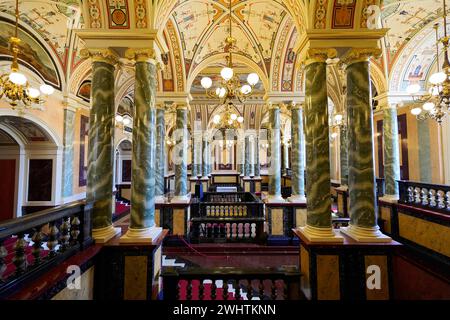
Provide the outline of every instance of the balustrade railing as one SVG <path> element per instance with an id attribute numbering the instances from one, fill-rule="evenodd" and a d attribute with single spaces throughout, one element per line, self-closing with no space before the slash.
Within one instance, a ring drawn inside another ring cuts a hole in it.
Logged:
<path id="1" fill-rule="evenodd" d="M 264 207 L 262 201 L 251 193 L 237 192 L 235 193 L 205 193 L 203 200 L 198 200 L 192 204 L 191 213 L 190 239 L 193 241 L 206 242 L 238 242 L 243 241 L 258 242 L 263 239 L 264 227 Z"/>
<path id="2" fill-rule="evenodd" d="M 302 298 L 300 291 L 300 273 L 297 267 L 290 267 L 247 269 L 228 267 L 209 269 L 198 268 L 180 269 L 172 267 L 164 267 L 162 271 L 164 300 L 230 300 L 234 301 L 239 300 L 298 300 Z"/>
<path id="3" fill-rule="evenodd" d="M 91 234 L 88 208 L 84 201 L 78 201 L 69 204 L 48 209 L 4 222 L 0 224 L 0 299 L 5 297 L 14 290 L 21 287 L 26 281 L 36 277 L 67 258 L 91 243 Z"/>
<path id="4" fill-rule="evenodd" d="M 450 186 L 407 181 L 398 181 L 400 197 L 399 203 L 405 204 L 422 208 L 429 209 L 450 215 Z"/>

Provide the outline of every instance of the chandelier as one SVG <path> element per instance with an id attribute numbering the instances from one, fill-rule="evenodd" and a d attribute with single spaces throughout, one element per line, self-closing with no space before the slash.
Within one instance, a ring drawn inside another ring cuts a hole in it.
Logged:
<path id="1" fill-rule="evenodd" d="M 229 35 L 225 40 L 225 48 L 228 48 L 229 55 L 226 58 L 226 66 L 222 69 L 220 74 L 221 78 L 220 85 L 216 88 L 212 90 L 213 82 L 210 77 L 203 77 L 201 80 L 201 85 L 205 90 L 208 97 L 221 100 L 221 104 L 226 104 L 226 102 L 236 99 L 242 104 L 248 97 L 252 95 L 254 87 L 259 81 L 259 76 L 255 73 L 250 73 L 247 78 L 247 83 L 241 86 L 240 77 L 234 72 L 233 68 L 232 51 L 235 49 L 236 39 L 232 37 L 232 0 L 230 0 L 229 9 Z"/>
<path id="2" fill-rule="evenodd" d="M 419 83 L 408 85 L 407 92 L 413 96 L 413 100 L 417 103 L 421 103 L 422 107 L 416 107 L 411 110 L 411 113 L 416 116 L 418 120 L 425 120 L 427 117 L 437 121 L 439 126 L 450 110 L 450 63 L 448 54 L 449 42 L 449 38 L 447 35 L 446 8 L 445 0 L 443 1 L 444 23 L 444 36 L 439 40 L 438 32 L 439 24 L 435 24 L 434 27 L 436 34 L 436 42 L 437 60 L 438 72 L 431 75 L 429 79 L 430 87 L 429 92 L 421 96 L 415 96 L 421 89 Z M 439 42 L 443 43 L 444 58 L 442 70 L 439 69 Z"/>
<path id="3" fill-rule="evenodd" d="M 233 105 L 230 101 L 227 106 L 227 108 L 223 115 L 223 116 L 218 114 L 213 117 L 213 122 L 216 126 L 217 127 L 223 129 L 235 129 L 239 128 L 241 123 L 243 123 L 244 119 L 242 116 L 238 116 L 234 111 L 233 109 Z"/>
<path id="4" fill-rule="evenodd" d="M 18 57 L 20 50 L 19 46 L 21 41 L 18 37 L 19 2 L 20 1 L 16 0 L 15 17 L 15 34 L 9 40 L 12 57 L 11 69 L 10 73 L 0 74 L 0 99 L 4 96 L 11 106 L 13 110 L 17 109 L 21 112 L 25 109 L 33 108 L 34 103 L 38 105 L 43 104 L 44 100 L 42 99 L 41 95 L 47 96 L 52 94 L 55 89 L 51 86 L 46 84 L 42 84 L 39 89 L 31 87 L 25 75 L 19 71 Z"/>

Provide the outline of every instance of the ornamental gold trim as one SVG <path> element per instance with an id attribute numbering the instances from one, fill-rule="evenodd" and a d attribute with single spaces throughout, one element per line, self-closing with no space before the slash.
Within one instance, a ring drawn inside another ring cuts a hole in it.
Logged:
<path id="1" fill-rule="evenodd" d="M 306 66 L 313 63 L 324 63 L 327 61 L 326 60 L 335 58 L 337 55 L 337 50 L 333 48 L 310 48 L 312 49 L 308 49 L 305 64 Z"/>
<path id="2" fill-rule="evenodd" d="M 146 62 L 151 63 L 157 65 L 158 63 L 156 59 L 156 54 L 154 49 L 150 48 L 131 48 L 126 50 L 125 55 L 126 59 L 132 60 L 136 62 Z"/>
<path id="3" fill-rule="evenodd" d="M 92 49 L 85 48 L 87 49 L 82 49 L 80 52 L 80 56 L 83 58 L 91 58 L 93 63 L 94 62 L 104 62 L 113 65 L 117 64 L 119 61 L 118 55 L 111 50 L 106 48 Z"/>
<path id="4" fill-rule="evenodd" d="M 381 56 L 382 52 L 383 51 L 379 48 L 351 48 L 341 59 L 342 61 L 347 67 L 352 64 L 360 62 L 368 62 L 372 57 L 374 58 L 378 58 Z"/>

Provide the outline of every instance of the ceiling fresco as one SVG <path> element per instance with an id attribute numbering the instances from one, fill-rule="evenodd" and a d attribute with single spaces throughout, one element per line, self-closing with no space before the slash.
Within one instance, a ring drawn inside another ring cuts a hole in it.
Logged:
<path id="1" fill-rule="evenodd" d="M 27 119 L 19 117 L 9 116 L 2 116 L 0 119 L 0 123 L 6 126 L 13 131 L 20 133 L 28 142 L 46 142 L 50 141 L 50 140 L 46 133 L 37 125 L 33 122 Z"/>
<path id="2" fill-rule="evenodd" d="M 60 81 L 56 67 L 50 55 L 49 54 L 34 37 L 20 29 L 19 30 L 19 37 L 21 40 L 20 47 L 19 60 L 30 68 L 36 71 L 44 79 L 48 82 L 58 87 L 60 86 Z M 6 56 L 11 58 L 9 46 L 9 38 L 14 35 L 14 25 L 0 19 L 0 56 Z"/>

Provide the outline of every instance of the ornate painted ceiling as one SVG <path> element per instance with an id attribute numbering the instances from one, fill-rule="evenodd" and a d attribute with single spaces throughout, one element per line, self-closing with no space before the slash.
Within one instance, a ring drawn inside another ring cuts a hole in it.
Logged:
<path id="1" fill-rule="evenodd" d="M 165 63 L 158 77 L 158 91 L 171 92 L 197 92 L 198 88 L 198 76 L 210 65 L 223 63 L 224 41 L 229 31 L 228 0 L 154 0 L 150 3 L 146 0 L 92 0 L 88 1 L 72 0 L 22 0 L 20 4 L 21 29 L 28 41 L 24 41 L 30 50 L 22 58 L 23 63 L 41 77 L 65 93 L 87 98 L 89 94 L 90 63 L 79 58 L 79 51 L 85 44 L 76 36 L 74 30 L 86 27 L 104 29 L 139 29 L 148 27 L 151 7 L 156 12 L 155 27 L 161 26 L 163 40 L 169 49 L 164 59 Z M 264 92 L 302 92 L 303 76 L 294 49 L 307 28 L 330 29 L 364 28 L 365 9 L 368 5 L 377 4 L 378 0 L 351 1 L 331 0 L 308 1 L 304 0 L 232 0 L 232 32 L 237 41 L 236 62 L 247 66 L 260 74 Z M 385 60 L 379 60 L 375 84 L 382 82 L 386 70 L 390 75 L 390 89 L 396 91 L 404 90 L 410 80 L 423 83 L 435 63 L 433 24 L 440 21 L 442 0 L 412 0 L 406 1 L 384 0 L 382 9 L 382 26 L 391 29 L 384 41 L 386 51 Z M 4 50 L 10 24 L 13 20 L 14 0 L 3 0 L 0 4 L 0 18 L 2 25 L 0 36 L 0 59 L 9 53 Z M 118 102 L 133 90 L 133 73 L 131 68 L 124 67 L 118 70 L 117 84 Z M 89 13 L 83 17 L 82 12 Z"/>

